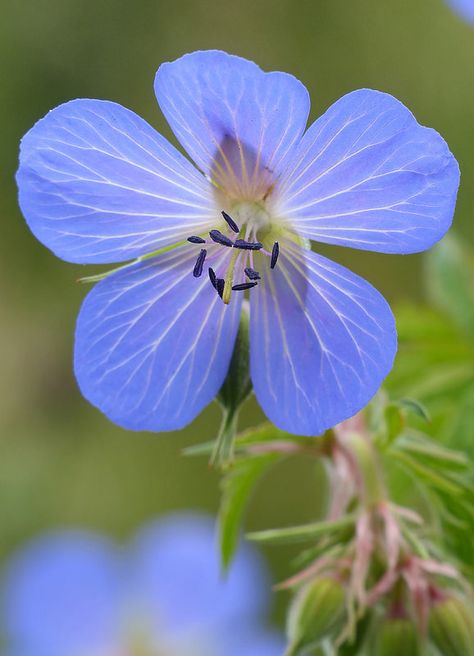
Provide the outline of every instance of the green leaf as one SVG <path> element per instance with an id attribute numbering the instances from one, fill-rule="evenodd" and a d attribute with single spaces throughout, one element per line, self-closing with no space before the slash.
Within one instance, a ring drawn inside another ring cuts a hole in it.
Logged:
<path id="1" fill-rule="evenodd" d="M 304 525 L 278 529 L 273 529 L 251 533 L 247 534 L 247 538 L 255 542 L 279 544 L 304 542 L 328 535 L 335 532 L 341 532 L 354 528 L 354 523 L 356 518 L 354 514 L 348 514 L 336 520 L 326 520 Z"/>
<path id="2" fill-rule="evenodd" d="M 263 474 L 285 454 L 277 453 L 268 453 L 264 455 L 254 456 L 238 460 L 223 479 L 221 484 L 222 494 L 218 518 L 219 538 L 222 566 L 226 570 L 231 563 L 239 540 L 240 528 L 245 508 L 252 492 L 256 484 Z"/>
<path id="3" fill-rule="evenodd" d="M 287 445 L 292 444 L 296 445 L 295 452 L 299 448 L 307 448 L 316 451 L 325 447 L 327 437 L 303 437 L 288 433 L 277 428 L 269 422 L 264 422 L 256 427 L 252 427 L 238 434 L 235 439 L 234 448 L 236 457 L 250 454 L 254 455 L 256 450 L 260 447 L 268 446 L 267 452 L 271 450 L 273 442 L 276 449 L 280 448 L 283 443 Z M 189 456 L 205 456 L 211 454 L 215 444 L 214 440 L 184 448 L 182 454 Z"/>
<path id="4" fill-rule="evenodd" d="M 428 423 L 432 421 L 429 413 L 426 407 L 419 401 L 415 399 L 407 398 L 403 398 L 398 401 L 398 405 L 412 412 L 416 415 L 421 418 Z"/>
<path id="5" fill-rule="evenodd" d="M 442 446 L 429 437 L 415 431 L 406 430 L 398 440 L 397 447 L 416 456 L 422 456 L 425 462 L 428 459 L 434 460 L 434 467 L 453 469 L 461 469 L 466 470 L 469 466 L 469 460 L 465 454 Z"/>
<path id="6" fill-rule="evenodd" d="M 393 449 L 392 452 L 393 457 L 395 457 L 403 464 L 410 469 L 422 479 L 426 483 L 432 487 L 449 495 L 461 495 L 463 491 L 462 487 L 452 481 L 445 476 L 435 471 L 431 468 L 422 464 L 416 460 L 407 453 L 400 449 Z"/>
<path id="7" fill-rule="evenodd" d="M 470 338 L 474 340 L 474 254 L 456 239 L 453 234 L 449 234 L 426 255 L 426 270 L 425 281 L 428 292 L 435 304 L 446 312 L 452 319 Z"/>

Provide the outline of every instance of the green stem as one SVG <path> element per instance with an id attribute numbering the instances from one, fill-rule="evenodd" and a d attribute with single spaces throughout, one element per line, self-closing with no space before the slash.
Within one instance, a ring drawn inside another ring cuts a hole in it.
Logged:
<path id="1" fill-rule="evenodd" d="M 210 464 L 214 466 L 223 467 L 228 466 L 233 461 L 234 455 L 234 444 L 237 431 L 237 424 L 238 412 L 231 410 L 224 410 L 221 424 L 211 457 Z"/>
<path id="2" fill-rule="evenodd" d="M 366 505 L 371 508 L 377 505 L 385 499 L 385 491 L 382 479 L 379 465 L 374 448 L 369 439 L 362 434 L 357 432 L 349 432 L 345 437 L 345 445 L 355 457 L 364 489 L 365 499 Z"/>

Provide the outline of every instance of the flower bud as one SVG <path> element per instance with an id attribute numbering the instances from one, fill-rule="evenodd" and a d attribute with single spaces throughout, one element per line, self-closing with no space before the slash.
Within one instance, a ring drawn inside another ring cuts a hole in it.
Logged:
<path id="1" fill-rule="evenodd" d="M 287 632 L 291 647 L 288 654 L 297 654 L 299 649 L 319 642 L 342 627 L 345 616 L 345 591 L 343 585 L 332 576 L 324 576 L 305 585 L 294 598 L 289 613 Z"/>
<path id="2" fill-rule="evenodd" d="M 460 596 L 451 595 L 435 601 L 430 611 L 429 620 L 429 631 L 430 639 L 437 648 L 442 656 L 474 656 L 474 611 L 470 603 Z"/>
<path id="3" fill-rule="evenodd" d="M 369 656 L 401 656 L 417 656 L 421 653 L 417 629 L 412 620 L 406 617 L 386 617 L 374 627 L 374 633 L 370 645 Z"/>

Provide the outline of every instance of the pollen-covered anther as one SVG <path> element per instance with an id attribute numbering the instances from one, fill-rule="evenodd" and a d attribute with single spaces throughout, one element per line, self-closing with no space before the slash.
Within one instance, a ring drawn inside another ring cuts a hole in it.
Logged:
<path id="1" fill-rule="evenodd" d="M 272 249 L 271 258 L 270 269 L 274 269 L 277 263 L 278 258 L 279 254 L 279 243 L 275 242 Z"/>
<path id="2" fill-rule="evenodd" d="M 243 239 L 236 239 L 233 245 L 235 249 L 236 248 L 244 250 L 260 250 L 263 248 L 263 244 L 259 242 L 250 242 Z"/>
<path id="3" fill-rule="evenodd" d="M 209 235 L 211 239 L 215 242 L 224 246 L 231 247 L 234 245 L 234 244 L 231 239 L 226 236 L 216 229 L 209 231 Z"/>
<path id="4" fill-rule="evenodd" d="M 193 276 L 197 278 L 201 276 L 203 268 L 204 263 L 206 258 L 207 252 L 205 249 L 201 249 L 201 250 L 196 261 L 193 271 Z"/>
<path id="5" fill-rule="evenodd" d="M 216 288 L 218 293 L 221 298 L 223 297 L 225 282 L 226 281 L 222 278 L 216 278 Z"/>
<path id="6" fill-rule="evenodd" d="M 221 213 L 224 219 L 229 226 L 234 232 L 238 234 L 240 232 L 240 228 L 239 227 L 229 214 L 227 213 L 223 210 Z"/>
<path id="7" fill-rule="evenodd" d="M 188 242 L 198 244 L 206 243 L 206 240 L 201 237 L 197 236 L 191 236 L 187 238 L 187 240 Z"/>
<path id="8" fill-rule="evenodd" d="M 235 291 L 244 291 L 251 288 L 255 287 L 258 283 L 256 281 L 254 282 L 249 282 L 237 284 L 232 286 L 232 290 Z"/>
<path id="9" fill-rule="evenodd" d="M 217 278 L 215 273 L 213 269 L 210 266 L 208 272 L 210 281 L 213 287 L 217 290 L 217 286 L 216 282 Z"/>
<path id="10" fill-rule="evenodd" d="M 256 271 L 250 267 L 248 267 L 244 269 L 244 271 L 245 275 L 251 280 L 260 280 L 261 278 L 260 274 Z"/>

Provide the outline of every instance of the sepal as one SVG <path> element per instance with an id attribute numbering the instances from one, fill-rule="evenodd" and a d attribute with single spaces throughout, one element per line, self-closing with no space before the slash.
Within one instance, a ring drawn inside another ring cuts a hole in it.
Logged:
<path id="1" fill-rule="evenodd" d="M 346 616 L 346 594 L 343 584 L 332 576 L 323 576 L 302 587 L 295 597 L 290 608 L 288 619 L 287 632 L 290 645 L 286 656 L 295 656 L 308 647 L 316 646 L 324 639 L 335 635 L 342 629 Z"/>
<path id="2" fill-rule="evenodd" d="M 472 605 L 463 597 L 454 594 L 435 601 L 430 611 L 429 620 L 429 635 L 431 640 L 437 648 L 442 656 L 474 656 L 474 611 Z"/>

